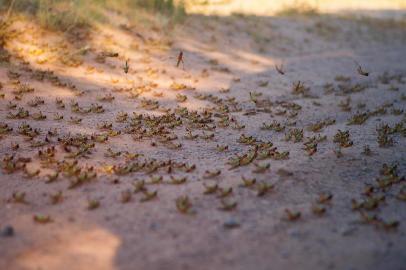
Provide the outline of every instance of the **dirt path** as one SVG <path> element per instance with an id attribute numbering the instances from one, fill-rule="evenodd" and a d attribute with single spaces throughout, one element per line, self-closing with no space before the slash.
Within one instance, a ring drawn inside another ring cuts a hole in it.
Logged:
<path id="1" fill-rule="evenodd" d="M 341 19 L 330 16 L 301 17 L 207 16 L 192 15 L 174 32 L 172 41 L 163 38 L 163 32 L 131 27 L 119 15 L 115 15 L 116 25 L 62 34 L 49 32 L 23 20 L 16 20 L 5 30 L 6 42 L 1 55 L 3 61 L 0 68 L 1 95 L 1 153 L 3 161 L 0 196 L 0 269 L 402 269 L 406 263 L 406 214 L 405 205 L 406 142 L 405 138 L 406 62 L 405 46 L 406 32 L 401 22 L 366 19 Z M 175 66 L 179 51 L 184 51 L 184 65 Z M 130 59 L 128 75 L 122 70 L 126 59 Z M 9 237 L 8 225 L 13 227 L 14 235 Z"/>

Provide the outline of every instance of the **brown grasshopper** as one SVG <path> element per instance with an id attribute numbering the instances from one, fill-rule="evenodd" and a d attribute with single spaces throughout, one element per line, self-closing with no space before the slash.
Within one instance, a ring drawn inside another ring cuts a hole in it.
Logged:
<path id="1" fill-rule="evenodd" d="M 130 68 L 129 63 L 129 59 L 127 59 L 123 68 L 123 69 L 126 75 L 127 74 L 128 74 Z"/>
<path id="2" fill-rule="evenodd" d="M 279 65 L 279 67 L 276 63 L 275 66 L 275 68 L 277 72 L 281 75 L 285 75 L 285 72 L 283 68 L 283 64 Z"/>
<path id="3" fill-rule="evenodd" d="M 177 58 L 177 62 L 176 67 L 179 67 L 180 63 L 182 63 L 183 70 L 184 68 L 184 62 L 183 55 L 183 51 L 180 51 Z"/>
<path id="4" fill-rule="evenodd" d="M 369 72 L 363 70 L 361 66 L 358 62 L 354 60 L 355 64 L 356 62 L 357 67 L 357 71 L 360 75 L 365 76 L 369 76 Z"/>

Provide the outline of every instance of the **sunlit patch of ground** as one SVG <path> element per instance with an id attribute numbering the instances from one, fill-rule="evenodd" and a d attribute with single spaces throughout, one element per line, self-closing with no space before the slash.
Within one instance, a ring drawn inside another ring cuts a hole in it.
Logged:
<path id="1" fill-rule="evenodd" d="M 189 12 L 196 13 L 229 15 L 233 13 L 241 13 L 255 15 L 273 15 L 290 9 L 294 9 L 298 12 L 311 8 L 315 9 L 315 11 L 323 13 L 357 13 L 371 16 L 372 15 L 385 16 L 385 14 L 381 12 L 374 13 L 377 11 L 399 12 L 401 17 L 404 14 L 402 10 L 406 9 L 406 2 L 402 0 L 378 0 L 374 1 L 362 0 L 282 0 L 254 0 L 250 1 L 240 0 L 233 0 L 219 1 L 215 0 L 211 1 L 199 1 L 203 4 L 199 4 L 189 5 Z"/>
<path id="2" fill-rule="evenodd" d="M 102 228 L 92 227 L 89 223 L 85 228 L 78 229 L 73 226 L 63 226 L 63 229 L 59 229 L 57 234 L 51 239 L 31 239 L 27 241 L 34 243 L 29 248 L 25 247 L 16 255 L 14 260 L 7 263 L 11 269 L 45 269 L 55 269 L 66 270 L 74 268 L 80 270 L 92 269 L 111 270 L 118 269 L 115 265 L 115 257 L 120 244 L 118 237 Z M 24 223 L 28 224 L 32 221 L 30 216 Z"/>

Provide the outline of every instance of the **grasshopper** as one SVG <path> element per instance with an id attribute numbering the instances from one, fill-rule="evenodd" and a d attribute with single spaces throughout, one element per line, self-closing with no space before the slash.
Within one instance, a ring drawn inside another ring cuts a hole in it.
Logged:
<path id="1" fill-rule="evenodd" d="M 123 68 L 125 74 L 128 74 L 130 68 L 129 64 L 129 60 L 128 58 L 125 62 L 125 64 Z"/>
<path id="2" fill-rule="evenodd" d="M 364 76 L 369 76 L 369 72 L 364 71 L 361 66 L 358 62 L 354 60 L 354 61 L 357 66 L 357 71 L 359 75 Z"/>
<path id="3" fill-rule="evenodd" d="M 283 64 L 279 65 L 279 67 L 276 63 L 275 66 L 275 68 L 277 72 L 281 75 L 285 75 L 285 72 L 283 68 Z"/>
<path id="4" fill-rule="evenodd" d="M 182 66 L 184 70 L 184 59 L 183 55 L 184 55 L 183 51 L 180 51 L 177 58 L 177 62 L 176 67 L 179 67 L 180 63 L 182 63 Z"/>

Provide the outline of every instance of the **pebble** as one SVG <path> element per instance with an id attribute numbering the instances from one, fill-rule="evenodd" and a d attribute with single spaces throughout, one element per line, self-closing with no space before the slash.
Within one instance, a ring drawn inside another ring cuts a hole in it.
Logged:
<path id="1" fill-rule="evenodd" d="M 14 228 L 11 226 L 7 226 L 5 227 L 1 230 L 0 235 L 3 237 L 10 237 L 14 236 Z"/>
<path id="2" fill-rule="evenodd" d="M 240 223 L 234 219 L 230 219 L 228 220 L 223 223 L 223 227 L 227 229 L 234 229 L 239 227 L 240 225 Z"/>

